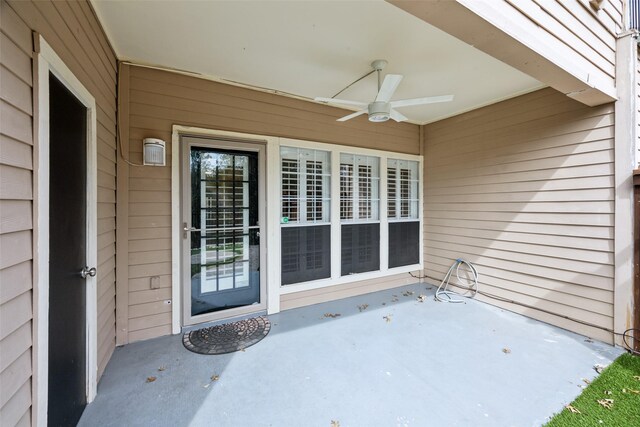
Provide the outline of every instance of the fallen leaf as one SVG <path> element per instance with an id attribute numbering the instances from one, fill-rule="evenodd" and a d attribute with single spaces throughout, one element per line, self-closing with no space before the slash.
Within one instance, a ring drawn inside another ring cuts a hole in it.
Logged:
<path id="1" fill-rule="evenodd" d="M 330 427 L 340 427 L 340 423 L 339 421 L 331 420 L 331 424 Z"/>
<path id="2" fill-rule="evenodd" d="M 628 392 L 635 394 L 640 394 L 640 390 L 627 389 Z"/>
<path id="3" fill-rule="evenodd" d="M 149 383 L 156 381 L 157 378 L 154 376 L 149 376 L 151 377 L 147 377 L 146 382 Z"/>
<path id="4" fill-rule="evenodd" d="M 506 354 L 510 354 L 511 352 L 512 351 L 508 348 L 504 348 L 503 347 L 502 352 Z"/>
<path id="5" fill-rule="evenodd" d="M 604 391 L 604 394 L 607 395 L 612 395 L 612 392 L 607 390 L 608 391 Z"/>
<path id="6" fill-rule="evenodd" d="M 158 368 L 158 371 L 165 371 L 166 369 L 166 367 L 164 366 L 162 366 Z"/>
<path id="7" fill-rule="evenodd" d="M 591 343 L 595 342 L 591 339 L 588 338 L 584 340 L 584 342 Z"/>
<path id="8" fill-rule="evenodd" d="M 640 376 L 634 376 L 633 378 L 639 381 L 640 381 Z"/>
<path id="9" fill-rule="evenodd" d="M 424 302 L 426 300 L 427 296 L 422 294 L 418 296 L 417 299 L 418 302 Z"/>
<path id="10" fill-rule="evenodd" d="M 582 380 L 586 385 L 587 383 L 587 385 L 591 383 L 592 382 L 588 379 L 584 378 Z"/>
<path id="11" fill-rule="evenodd" d="M 403 295 L 403 296 L 407 297 L 412 295 L 415 293 L 412 291 L 406 291 L 402 293 Z"/>
<path id="12" fill-rule="evenodd" d="M 220 375 L 213 375 L 212 377 L 211 375 L 211 380 L 214 381 L 218 381 L 220 377 L 218 376 Z"/>
<path id="13" fill-rule="evenodd" d="M 363 304 L 358 306 L 359 311 L 361 312 L 367 309 L 369 305 L 367 304 Z"/>
<path id="14" fill-rule="evenodd" d="M 392 319 L 392 315 L 390 314 L 386 316 L 383 316 L 383 319 L 385 319 L 387 323 L 390 323 Z"/>
<path id="15" fill-rule="evenodd" d="M 581 412 L 576 408 L 571 405 L 566 405 L 565 408 L 571 412 L 580 414 Z"/>
<path id="16" fill-rule="evenodd" d="M 614 401 L 613 399 L 601 399 L 596 401 L 602 406 L 607 409 L 611 409 L 613 405 Z"/>
<path id="17" fill-rule="evenodd" d="M 605 366 L 600 364 L 596 364 L 595 366 L 594 364 L 594 369 L 597 373 L 601 373 L 604 370 Z"/>
<path id="18" fill-rule="evenodd" d="M 324 316 L 326 318 L 335 318 L 341 316 L 341 314 L 339 313 L 325 313 Z"/>

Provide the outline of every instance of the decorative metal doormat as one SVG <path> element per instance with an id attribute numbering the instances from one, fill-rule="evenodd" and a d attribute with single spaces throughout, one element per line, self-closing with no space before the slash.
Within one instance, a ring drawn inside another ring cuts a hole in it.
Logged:
<path id="1" fill-rule="evenodd" d="M 189 350 L 196 353 L 209 355 L 230 353 L 244 349 L 255 344 L 261 340 L 269 333 L 271 325 L 267 317 L 263 316 L 233 322 L 204 328 L 185 333 L 183 336 L 183 345 Z"/>

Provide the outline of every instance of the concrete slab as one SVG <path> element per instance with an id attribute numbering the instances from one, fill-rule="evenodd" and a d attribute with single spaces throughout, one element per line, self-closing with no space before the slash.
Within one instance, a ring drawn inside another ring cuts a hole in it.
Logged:
<path id="1" fill-rule="evenodd" d="M 396 289 L 288 311 L 270 317 L 273 326 L 268 337 L 245 351 L 217 356 L 207 356 L 191 353 L 183 347 L 180 336 L 170 336 L 128 345 L 116 350 L 99 385 L 97 399 L 88 406 L 79 426 L 329 426 L 336 420 L 341 427 L 359 426 L 539 426 L 580 393 L 585 379 L 595 377 L 594 364 L 609 364 L 622 350 L 546 324 L 472 300 L 464 304 L 446 304 L 433 301 L 434 288 L 418 284 Z M 416 300 L 420 294 L 428 295 L 424 303 Z M 154 382 L 145 382 L 149 376 L 158 377 Z M 332 318 L 324 314 L 341 314 Z"/>

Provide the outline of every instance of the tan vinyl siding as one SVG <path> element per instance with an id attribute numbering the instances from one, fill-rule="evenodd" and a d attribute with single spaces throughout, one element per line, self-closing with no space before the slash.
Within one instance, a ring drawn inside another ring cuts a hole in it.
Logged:
<path id="1" fill-rule="evenodd" d="M 621 0 L 605 1 L 601 10 L 595 12 L 586 0 L 494 0 L 490 1 L 462 0 L 431 2 L 419 2 L 408 0 L 386 0 L 432 25 L 552 87 L 570 97 L 590 106 L 611 103 L 616 99 L 616 61 L 615 52 L 617 35 L 622 32 L 624 26 Z"/>
<path id="2" fill-rule="evenodd" d="M 281 310 L 291 309 L 314 304 L 351 297 L 364 294 L 383 290 L 416 283 L 418 280 L 405 273 L 350 283 L 344 285 L 334 286 L 327 288 L 305 291 L 282 295 L 281 300 Z M 421 272 L 414 272 L 415 276 Z"/>
<path id="3" fill-rule="evenodd" d="M 622 6 L 619 1 L 605 1 L 602 5 L 602 9 L 596 12 L 591 7 L 588 0 L 558 1 L 536 0 L 503 0 L 492 4 L 491 12 L 504 19 L 496 22 L 511 23 L 518 26 L 507 30 L 517 31 L 518 35 L 528 34 L 531 45 L 549 59 L 570 68 L 570 71 L 586 77 L 588 81 L 605 85 L 611 88 L 615 87 L 615 60 L 616 36 L 622 31 L 623 21 L 621 10 Z M 487 13 L 473 0 L 462 1 L 474 11 L 477 6 L 480 13 Z"/>
<path id="4" fill-rule="evenodd" d="M 114 288 L 115 226 L 115 109 L 116 67 L 115 56 L 88 2 L 42 2 L 0 0 L 1 7 L 0 46 L 0 381 L 2 388 L 0 403 L 0 417 L 3 425 L 22 425 L 31 423 L 32 386 L 31 382 L 32 356 L 33 218 L 33 118 L 32 31 L 39 32 L 96 99 L 98 127 L 98 234 L 99 263 L 98 300 L 99 332 L 98 337 L 99 375 L 101 375 L 115 346 Z"/>
<path id="5" fill-rule="evenodd" d="M 263 135 L 278 136 L 322 142 L 419 154 L 419 126 L 408 124 L 387 123 L 373 128 L 365 121 L 356 120 L 344 123 L 334 121 L 345 111 L 330 107 L 173 73 L 142 67 L 131 67 L 127 105 L 122 109 L 129 108 L 129 154 L 132 162 L 141 163 L 141 140 L 146 137 L 160 137 L 168 143 L 167 154 L 171 153 L 170 145 L 172 128 L 174 124 Z M 171 333 L 171 306 L 165 303 L 171 296 L 171 183 L 170 168 L 130 167 L 128 183 L 129 293 L 128 339 L 134 341 Z M 340 289 L 348 290 L 351 286 L 337 286 L 326 290 L 307 293 L 296 303 L 291 302 L 291 296 L 282 298 L 286 307 L 341 297 Z M 160 289 L 150 290 L 150 276 L 160 276 Z M 385 286 L 401 283 L 387 279 Z M 369 287 L 358 292 L 371 292 Z M 168 157 L 168 165 L 174 160 Z"/>
<path id="6" fill-rule="evenodd" d="M 455 258 L 462 257 L 476 264 L 480 275 L 480 288 L 488 293 L 608 328 L 613 327 L 613 203 L 615 195 L 613 181 L 613 104 L 590 108 L 569 99 L 551 88 L 539 91 L 426 126 L 425 197 L 425 273 L 434 281 L 440 281 Z M 478 296 L 482 300 L 572 330 L 612 342 L 611 334 L 538 311 Z"/>
<path id="7" fill-rule="evenodd" d="M 16 16 L 9 6 L 2 0 L 0 14 L 1 18 L 0 35 L 0 382 L 1 386 L 0 401 L 0 419 L 3 425 L 14 426 L 31 411 L 31 385 L 32 309 L 32 255 L 33 145 L 32 124 L 33 104 L 32 99 L 31 32 L 28 26 Z"/>

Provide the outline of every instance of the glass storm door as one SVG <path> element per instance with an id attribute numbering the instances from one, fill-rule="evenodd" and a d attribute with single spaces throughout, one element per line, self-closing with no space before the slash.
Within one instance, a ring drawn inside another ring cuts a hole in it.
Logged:
<path id="1" fill-rule="evenodd" d="M 189 146 L 190 225 L 185 222 L 185 237 L 188 241 L 188 262 L 184 267 L 189 268 L 190 298 L 188 309 L 190 317 L 232 309 L 260 304 L 260 250 L 258 177 L 259 173 L 258 152 Z"/>

